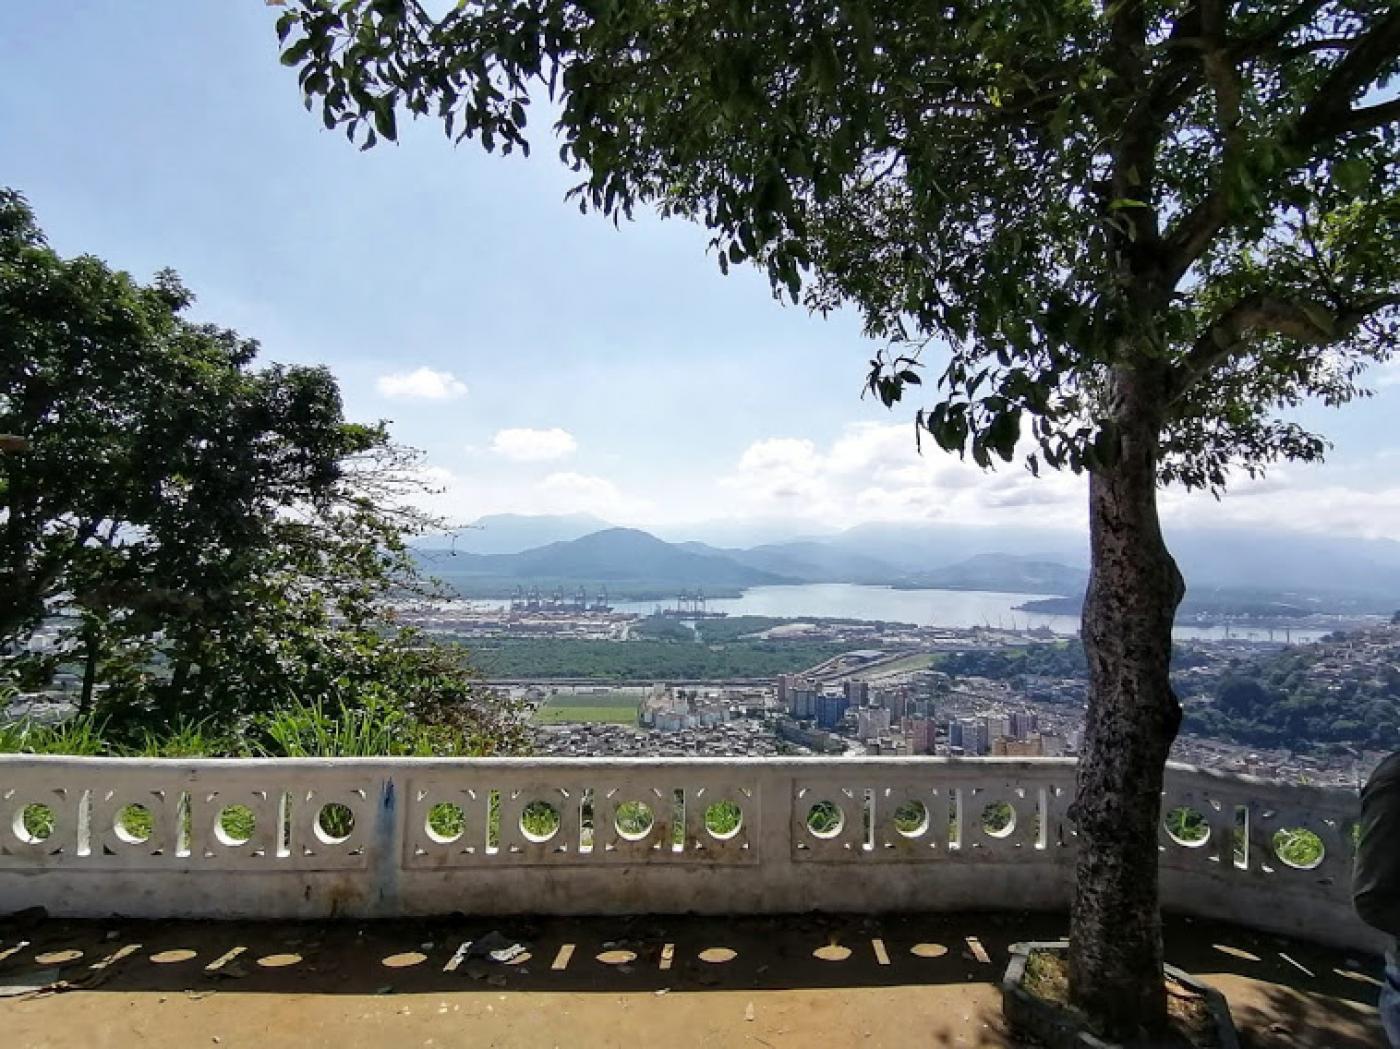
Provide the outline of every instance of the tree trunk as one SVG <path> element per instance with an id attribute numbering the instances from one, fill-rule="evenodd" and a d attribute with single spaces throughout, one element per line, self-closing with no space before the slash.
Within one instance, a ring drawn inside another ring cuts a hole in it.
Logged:
<path id="1" fill-rule="evenodd" d="M 1072 814 L 1079 835 L 1069 961 L 1071 998 L 1113 1039 L 1162 1028 L 1166 1022 L 1160 915 L 1158 908 L 1158 826 L 1165 763 L 1182 716 L 1169 679 L 1172 623 L 1185 586 L 1161 534 L 1156 504 L 1158 441 L 1162 421 L 1164 384 L 1150 365 L 1114 373 L 1112 414 L 1120 433 L 1115 460 L 1090 472 L 1091 574 L 1083 611 L 1082 636 L 1089 668 L 1089 701 Z"/>
<path id="2" fill-rule="evenodd" d="M 81 717 L 91 712 L 98 667 L 100 646 L 95 628 L 89 623 L 85 625 L 82 633 L 85 653 L 82 683 L 78 712 Z"/>

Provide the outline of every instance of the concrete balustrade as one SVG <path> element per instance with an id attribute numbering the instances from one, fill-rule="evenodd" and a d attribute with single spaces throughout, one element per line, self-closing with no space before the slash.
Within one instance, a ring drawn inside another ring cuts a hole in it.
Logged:
<path id="1" fill-rule="evenodd" d="M 810 911 L 1063 910 L 1071 899 L 1076 838 L 1070 812 L 1075 762 L 1063 759 L 382 759 L 162 760 L 0 756 L 0 913 L 36 905 L 67 916 L 254 918 L 476 914 L 788 913 Z M 1178 840 L 1163 824 L 1159 847 L 1164 908 L 1341 946 L 1377 949 L 1382 941 L 1356 919 L 1348 902 L 1356 792 L 1283 784 L 1172 765 L 1168 772 L 1162 812 L 1189 809 L 1191 830 Z M 1283 861 L 1275 845 L 1278 832 L 1301 828 L 1316 834 L 1325 851 L 1306 870 Z"/>

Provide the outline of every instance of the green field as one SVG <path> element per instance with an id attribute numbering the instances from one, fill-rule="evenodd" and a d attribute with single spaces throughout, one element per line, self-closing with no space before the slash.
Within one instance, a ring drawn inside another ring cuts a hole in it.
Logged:
<path id="1" fill-rule="evenodd" d="M 555 724 L 583 722 L 625 724 L 636 724 L 640 699 L 636 693 L 616 692 L 584 694 L 562 694 L 551 696 L 535 714 L 534 719 L 537 724 Z"/>
<path id="2" fill-rule="evenodd" d="M 716 680 L 735 678 L 770 679 L 781 673 L 797 673 L 847 650 L 851 646 L 809 641 L 768 642 L 742 641 L 721 644 L 643 639 L 623 642 L 572 639 L 519 638 L 465 638 L 471 663 L 486 679 L 547 679 L 570 678 L 610 681 Z"/>

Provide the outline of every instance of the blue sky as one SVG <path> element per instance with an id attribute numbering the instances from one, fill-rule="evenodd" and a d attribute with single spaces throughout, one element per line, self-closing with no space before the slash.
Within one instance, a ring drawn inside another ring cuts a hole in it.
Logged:
<path id="1" fill-rule="evenodd" d="M 178 270 L 200 298 L 196 314 L 260 339 L 267 360 L 326 363 L 340 376 L 352 416 L 391 419 L 398 439 L 424 450 L 439 509 L 461 522 L 485 513 L 583 510 L 679 535 L 710 519 L 789 522 L 796 534 L 872 520 L 979 520 L 1070 527 L 1082 521 L 1083 485 L 1072 477 L 1035 481 L 1014 468 L 988 478 L 945 457 L 915 457 L 908 412 L 892 414 L 858 395 L 870 346 L 852 315 L 821 319 L 773 302 L 763 277 L 748 269 L 721 277 L 700 228 L 646 217 L 620 229 L 563 201 L 572 178 L 545 145 L 529 161 L 452 148 L 436 127 L 405 125 L 402 144 L 360 153 L 301 107 L 293 72 L 278 65 L 273 10 L 251 0 L 67 0 L 9 5 L 0 17 L 0 182 L 25 192 L 60 252 L 91 252 L 144 277 L 166 264 Z M 1339 412 L 1307 412 L 1337 443 L 1329 465 L 1284 468 L 1263 484 L 1243 485 L 1220 505 L 1206 497 L 1165 496 L 1167 518 L 1192 523 L 1255 523 L 1400 537 L 1400 370 L 1391 365 L 1377 399 Z"/>

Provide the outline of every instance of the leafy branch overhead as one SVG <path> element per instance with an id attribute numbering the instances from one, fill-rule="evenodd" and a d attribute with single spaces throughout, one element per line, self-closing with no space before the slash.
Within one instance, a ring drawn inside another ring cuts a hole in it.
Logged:
<path id="1" fill-rule="evenodd" d="M 892 404 L 917 373 L 904 348 L 935 340 L 949 350 L 935 400 L 917 421 L 941 445 L 989 463 L 1029 439 L 1032 465 L 1094 469 L 1117 453 L 1107 375 L 1121 364 L 1154 369 L 1172 394 L 1164 419 L 1162 474 L 1192 486 L 1222 487 L 1229 467 L 1321 454 L 1323 443 L 1277 416 L 1306 396 L 1340 404 L 1364 393 L 1360 370 L 1394 351 L 1400 278 L 1396 157 L 1400 103 L 1386 87 L 1400 52 L 1400 9 L 1386 0 L 1188 0 L 1097 5 L 1081 0 L 1044 0 L 952 5 L 879 0 L 695 2 L 688 0 L 541 0 L 465 3 L 435 21 L 413 0 L 291 0 L 276 24 L 310 107 L 365 148 L 398 135 L 398 114 L 435 119 L 455 142 L 473 138 L 488 150 L 527 150 L 530 107 L 549 101 L 562 159 L 580 172 L 576 202 L 620 219 L 642 204 L 705 223 L 721 269 L 749 261 L 767 270 L 776 293 L 823 311 L 854 304 L 871 336 L 892 345 L 892 359 L 872 362 L 869 390 Z"/>

